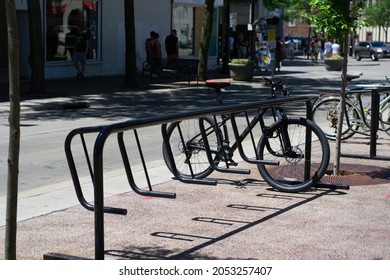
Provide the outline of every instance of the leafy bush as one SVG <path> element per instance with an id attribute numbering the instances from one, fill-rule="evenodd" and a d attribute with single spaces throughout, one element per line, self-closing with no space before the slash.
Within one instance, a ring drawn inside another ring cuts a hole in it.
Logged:
<path id="1" fill-rule="evenodd" d="M 230 63 L 230 64 L 239 65 L 254 65 L 254 64 L 253 60 L 249 59 L 232 59 Z"/>

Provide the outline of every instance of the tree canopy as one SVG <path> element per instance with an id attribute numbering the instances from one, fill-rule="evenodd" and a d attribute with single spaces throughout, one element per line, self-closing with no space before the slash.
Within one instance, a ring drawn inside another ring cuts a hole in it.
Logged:
<path id="1" fill-rule="evenodd" d="M 316 31 L 326 34 L 328 37 L 336 39 L 342 42 L 346 33 L 351 34 L 355 33 L 357 29 L 365 24 L 362 17 L 363 9 L 365 4 L 361 1 L 339 0 L 310 0 L 309 3 L 311 7 L 317 13 L 303 13 L 303 16 L 309 20 L 315 27 Z"/>
<path id="2" fill-rule="evenodd" d="M 364 15 L 368 25 L 373 26 L 377 26 L 384 29 L 385 36 L 384 40 L 387 42 L 388 36 L 388 32 L 390 25 L 390 0 L 378 0 L 374 3 L 370 3 L 365 10 Z"/>

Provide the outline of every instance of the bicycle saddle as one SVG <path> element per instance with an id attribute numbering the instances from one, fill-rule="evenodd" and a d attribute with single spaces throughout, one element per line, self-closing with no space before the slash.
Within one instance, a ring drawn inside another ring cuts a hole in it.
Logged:
<path id="1" fill-rule="evenodd" d="M 230 86 L 230 82 L 229 81 L 219 80 L 206 80 L 206 86 L 211 88 L 218 89 L 222 89 L 226 87 Z"/>
<path id="2" fill-rule="evenodd" d="M 230 82 L 229 81 L 219 80 L 206 80 L 205 82 L 207 87 L 212 88 L 218 90 L 220 90 L 226 87 L 230 86 Z"/>
<path id="3" fill-rule="evenodd" d="M 362 74 L 355 75 L 349 74 L 347 74 L 347 82 L 350 82 L 355 79 L 360 78 L 360 77 Z"/>

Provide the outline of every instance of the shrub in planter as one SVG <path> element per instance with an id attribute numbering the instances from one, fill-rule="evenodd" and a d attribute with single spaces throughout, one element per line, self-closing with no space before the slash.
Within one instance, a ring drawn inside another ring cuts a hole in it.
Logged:
<path id="1" fill-rule="evenodd" d="M 331 71 L 341 71 L 342 69 L 343 62 L 343 58 L 341 56 L 337 55 L 325 59 L 324 62 L 326 69 L 326 70 Z"/>
<path id="2" fill-rule="evenodd" d="M 251 81 L 253 77 L 254 73 L 254 67 L 255 65 L 253 61 L 249 59 L 232 59 L 230 63 L 229 64 L 230 76 L 233 80 L 242 81 Z"/>

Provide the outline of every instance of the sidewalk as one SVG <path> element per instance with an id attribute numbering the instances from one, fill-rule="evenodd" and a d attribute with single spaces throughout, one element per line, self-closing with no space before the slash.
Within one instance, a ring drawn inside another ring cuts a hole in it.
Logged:
<path id="1" fill-rule="evenodd" d="M 127 181 L 123 174 L 114 172 L 107 174 L 106 205 L 127 208 L 128 216 L 106 215 L 105 236 L 106 259 L 364 259 L 390 259 L 390 161 L 342 158 L 342 168 L 351 172 L 350 176 L 323 178 L 332 182 L 350 184 L 350 190 L 317 189 L 305 193 L 291 194 L 275 192 L 265 184 L 254 166 L 241 162 L 238 167 L 249 168 L 252 172 L 247 176 L 232 174 L 212 173 L 212 177 L 218 179 L 218 186 L 184 184 L 171 179 L 162 160 L 151 163 L 155 190 L 175 192 L 178 196 L 175 200 L 138 196 L 122 183 Z M 94 224 L 93 213 L 79 206 L 70 180 L 57 185 L 48 186 L 21 195 L 18 228 L 18 259 L 42 259 L 44 254 L 52 252 L 94 259 Z M 53 106 L 53 100 L 59 103 L 93 100 L 93 107 L 108 109 L 110 96 L 115 95 L 117 107 L 122 101 L 126 104 L 141 97 L 154 108 L 156 114 L 178 111 L 177 103 L 181 105 L 180 110 L 194 110 L 215 103 L 214 96 L 209 94 L 204 86 L 187 85 L 183 83 L 166 84 L 169 80 L 158 81 L 154 84 L 134 90 L 124 89 L 122 77 L 88 77 L 83 81 L 64 80 L 48 81 L 47 88 L 49 94 L 35 97 L 24 95 L 22 109 L 30 110 L 34 104 Z M 323 66 L 304 61 L 286 62 L 275 76 L 286 80 L 292 93 L 315 97 L 320 91 L 333 90 L 339 82 L 339 73 L 326 72 Z M 226 104 L 259 99 L 260 77 L 256 77 L 253 83 L 232 83 L 226 98 Z M 368 153 L 368 138 L 357 137 L 343 144 L 344 152 Z M 388 136 L 381 134 L 379 138 L 378 155 L 388 155 L 390 143 Z M 134 116 L 141 118 L 145 108 L 134 104 Z M 0 229 L 0 243 L 4 242 L 4 225 Z M 364 75 L 365 81 L 372 82 L 371 75 Z M 0 103 L 0 112 L 6 109 L 6 103 Z M 89 179 L 85 178 L 83 182 L 90 186 Z M 0 259 L 5 258 L 0 250 Z M 107 95 L 104 99 L 96 98 Z"/>

